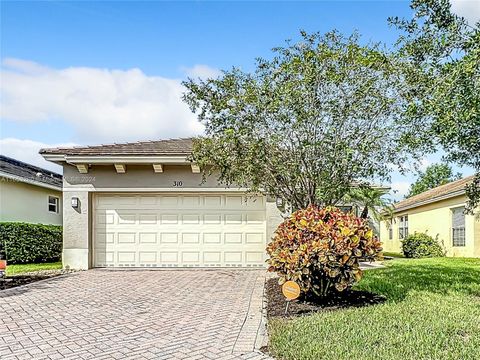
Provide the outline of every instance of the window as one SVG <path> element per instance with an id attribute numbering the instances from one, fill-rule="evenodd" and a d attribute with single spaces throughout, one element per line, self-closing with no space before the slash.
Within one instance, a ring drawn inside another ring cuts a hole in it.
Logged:
<path id="1" fill-rule="evenodd" d="M 352 206 L 339 206 L 339 209 L 345 213 L 353 212 L 351 211 L 353 210 Z"/>
<path id="2" fill-rule="evenodd" d="M 48 199 L 48 208 L 49 212 L 58 213 L 59 211 L 59 198 L 54 196 L 49 196 Z"/>
<path id="3" fill-rule="evenodd" d="M 459 207 L 451 210 L 452 212 L 452 242 L 453 246 L 465 246 L 466 243 L 465 238 L 465 213 L 464 215 L 465 207 Z"/>
<path id="4" fill-rule="evenodd" d="M 401 216 L 399 219 L 399 238 L 402 239 L 403 239 L 408 236 L 408 215 L 404 215 L 406 216 Z"/>
<path id="5" fill-rule="evenodd" d="M 389 240 L 392 240 L 393 238 L 393 223 L 391 220 L 388 224 L 389 238 Z"/>

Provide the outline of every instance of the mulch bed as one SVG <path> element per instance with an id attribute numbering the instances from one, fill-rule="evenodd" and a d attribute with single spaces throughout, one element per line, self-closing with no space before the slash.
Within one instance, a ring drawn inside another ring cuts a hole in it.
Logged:
<path id="1" fill-rule="evenodd" d="M 310 301 L 300 298 L 291 302 L 286 317 L 294 317 L 322 311 L 329 311 L 351 307 L 360 307 L 373 305 L 382 303 L 387 299 L 383 296 L 363 291 L 350 290 L 324 299 L 314 301 Z M 274 317 L 285 317 L 286 301 L 284 295 L 282 294 L 281 287 L 278 283 L 278 278 L 272 278 L 267 280 L 266 285 L 267 309 L 267 315 L 269 318 Z"/>
<path id="2" fill-rule="evenodd" d="M 4 278 L 0 278 L 0 291 L 15 287 L 32 283 L 38 281 L 54 277 L 72 272 L 71 270 L 45 270 L 43 271 L 34 272 L 28 273 L 24 273 L 16 275 L 7 276 Z"/>

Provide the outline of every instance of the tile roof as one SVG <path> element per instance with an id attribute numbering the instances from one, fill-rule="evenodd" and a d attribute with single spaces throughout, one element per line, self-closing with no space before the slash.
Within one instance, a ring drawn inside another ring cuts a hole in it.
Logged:
<path id="1" fill-rule="evenodd" d="M 3 155 L 0 155 L 0 175 L 2 174 L 9 175 L 22 180 L 28 183 L 36 182 L 59 188 L 59 191 L 62 187 L 62 175 L 56 173 L 30 164 L 25 163 Z"/>
<path id="2" fill-rule="evenodd" d="M 398 212 L 404 210 L 420 206 L 424 204 L 434 202 L 443 199 L 459 195 L 465 193 L 465 186 L 474 179 L 474 175 L 472 175 L 434 188 L 406 199 L 394 204 L 394 210 Z"/>
<path id="3" fill-rule="evenodd" d="M 145 141 L 128 143 L 110 144 L 90 146 L 63 148 L 48 148 L 40 150 L 40 154 L 50 154 L 71 155 L 86 156 L 135 155 L 153 156 L 172 155 L 190 155 L 192 151 L 193 138 L 180 138 L 178 139 L 174 139 L 150 141 Z"/>

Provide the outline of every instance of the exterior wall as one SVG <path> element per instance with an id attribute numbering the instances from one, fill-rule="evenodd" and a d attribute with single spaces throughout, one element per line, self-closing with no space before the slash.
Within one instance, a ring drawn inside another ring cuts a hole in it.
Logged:
<path id="1" fill-rule="evenodd" d="M 0 178 L 0 221 L 6 221 L 36 223 L 62 225 L 62 192 L 55 190 L 45 188 L 34 185 L 2 178 Z M 58 213 L 53 213 L 48 211 L 48 196 L 55 196 L 59 198 L 59 204 L 60 208 Z"/>
<path id="2" fill-rule="evenodd" d="M 87 174 L 80 174 L 74 166 L 64 164 L 63 200 L 66 205 L 64 211 L 64 244 L 63 263 L 65 267 L 77 269 L 88 269 L 91 265 L 91 251 L 92 237 L 91 233 L 92 213 L 92 195 L 96 192 L 168 192 L 237 191 L 243 191 L 239 189 L 227 189 L 222 185 L 218 184 L 213 176 L 202 182 L 202 174 L 193 174 L 189 165 L 165 165 L 162 173 L 155 173 L 152 166 L 142 165 L 128 165 L 126 173 L 122 174 L 116 173 L 113 165 L 94 165 Z M 266 203 L 267 240 L 270 240 L 276 227 L 283 219 L 280 212 L 277 208 L 274 199 Z M 70 206 L 72 197 L 78 197 L 80 205 L 80 209 L 74 209 Z M 180 182 L 181 186 L 175 186 Z"/>
<path id="3" fill-rule="evenodd" d="M 476 257 L 480 258 L 480 211 L 479 213 L 475 215 L 473 220 L 474 224 L 474 243 L 475 241 L 474 248 L 474 257 Z"/>
<path id="4" fill-rule="evenodd" d="M 267 197 L 266 208 L 266 216 L 267 228 L 266 233 L 267 239 L 267 243 L 270 242 L 273 237 L 274 233 L 278 226 L 284 219 L 282 212 L 278 208 L 276 204 L 276 199 Z"/>
<path id="5" fill-rule="evenodd" d="M 383 244 L 384 251 L 389 252 L 401 252 L 401 240 L 398 233 L 399 223 L 399 216 L 408 215 L 408 231 L 410 235 L 416 232 L 425 232 L 434 238 L 438 235 L 438 240 L 442 243 L 447 252 L 447 256 L 470 257 L 480 257 L 480 226 L 478 216 L 470 215 L 465 215 L 465 226 L 466 246 L 462 247 L 456 247 L 452 246 L 452 218 L 451 209 L 457 207 L 466 205 L 466 197 L 464 195 L 444 200 L 396 213 L 392 222 L 393 230 L 393 238 L 389 240 L 388 222 L 382 220 L 380 230 L 380 239 Z"/>

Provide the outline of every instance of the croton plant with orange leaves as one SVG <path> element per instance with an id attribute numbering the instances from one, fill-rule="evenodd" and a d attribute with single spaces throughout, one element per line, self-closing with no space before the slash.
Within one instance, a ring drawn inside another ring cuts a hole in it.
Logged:
<path id="1" fill-rule="evenodd" d="M 363 276 L 359 264 L 359 260 L 371 260 L 380 259 L 382 250 L 381 243 L 373 233 L 366 220 L 358 217 L 351 213 L 346 213 L 335 207 L 320 208 L 312 205 L 304 209 L 298 210 L 293 213 L 278 227 L 272 240 L 267 247 L 269 271 L 275 272 L 280 276 L 279 285 L 290 279 L 298 283 L 303 293 L 308 296 L 313 295 L 323 297 L 334 291 L 343 291 L 349 288 Z"/>

